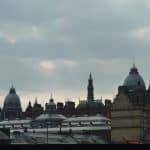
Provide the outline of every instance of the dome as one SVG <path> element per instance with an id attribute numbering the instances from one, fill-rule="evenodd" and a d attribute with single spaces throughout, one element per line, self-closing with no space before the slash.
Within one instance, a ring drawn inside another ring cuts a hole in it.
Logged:
<path id="1" fill-rule="evenodd" d="M 20 99 L 18 95 L 17 95 L 14 87 L 12 86 L 10 90 L 8 95 L 6 97 L 4 103 L 4 110 L 6 111 L 10 109 L 13 110 L 11 109 L 15 110 L 18 109 L 16 110 L 21 109 Z"/>
<path id="2" fill-rule="evenodd" d="M 129 87 L 138 87 L 136 86 L 140 87 L 145 88 L 145 83 L 142 77 L 138 72 L 138 70 L 135 66 L 134 64 L 133 67 L 131 69 L 129 74 L 126 78 L 123 85 Z"/>
<path id="3" fill-rule="evenodd" d="M 48 104 L 49 105 L 57 105 L 54 103 L 54 99 L 51 98 Z"/>

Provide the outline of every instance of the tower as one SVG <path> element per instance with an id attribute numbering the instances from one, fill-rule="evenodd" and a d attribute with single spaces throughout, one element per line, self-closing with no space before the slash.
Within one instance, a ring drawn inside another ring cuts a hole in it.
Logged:
<path id="1" fill-rule="evenodd" d="M 127 140 L 131 141 L 135 140 L 136 141 L 142 140 L 142 141 L 146 140 L 146 141 L 150 139 L 146 138 L 150 135 L 150 123 L 149 125 L 150 118 L 150 114 L 149 107 L 145 99 L 146 98 L 146 94 L 145 83 L 142 76 L 139 74 L 138 70 L 134 64 L 130 71 L 129 75 L 125 78 L 123 85 L 119 86 L 118 90 L 118 94 L 116 96 L 112 105 L 111 106 L 111 128 L 112 126 L 111 134 L 111 138 L 112 142 L 119 143 L 127 139 Z"/>
<path id="2" fill-rule="evenodd" d="M 12 85 L 9 91 L 9 93 L 6 97 L 4 101 L 3 112 L 3 119 L 15 120 L 17 118 L 22 118 L 22 111 L 21 102 L 19 97 L 16 92 L 15 88 L 12 86 L 14 85 Z"/>
<path id="3" fill-rule="evenodd" d="M 90 101 L 94 101 L 94 92 L 93 81 L 91 73 L 90 74 L 88 84 L 88 93 L 87 100 Z"/>

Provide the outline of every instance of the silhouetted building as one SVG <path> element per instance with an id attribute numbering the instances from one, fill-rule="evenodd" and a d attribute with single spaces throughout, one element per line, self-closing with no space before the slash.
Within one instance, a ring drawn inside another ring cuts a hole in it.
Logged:
<path id="1" fill-rule="evenodd" d="M 25 111 L 25 118 L 33 118 L 33 108 L 30 101 L 29 102 L 29 103 Z"/>
<path id="2" fill-rule="evenodd" d="M 94 97 L 94 90 L 93 81 L 91 73 L 90 74 L 88 82 L 88 86 L 87 91 L 88 91 L 87 96 L 87 100 L 81 100 L 80 99 L 79 104 L 76 109 L 76 114 L 79 115 L 95 115 L 99 113 L 100 114 L 106 114 L 105 111 L 105 107 L 103 103 L 102 104 L 102 99 L 100 100 L 95 100 Z"/>
<path id="3" fill-rule="evenodd" d="M 42 104 L 38 104 L 37 99 L 35 99 L 35 103 L 33 107 L 33 118 L 35 118 L 42 114 L 43 112 L 44 114 L 44 108 L 40 105 Z"/>
<path id="4" fill-rule="evenodd" d="M 70 101 L 66 101 L 65 104 L 63 111 L 63 114 L 68 117 L 72 117 L 70 116 L 75 115 L 75 102 Z"/>
<path id="5" fill-rule="evenodd" d="M 18 95 L 17 96 L 16 91 L 14 87 L 12 86 L 10 89 L 9 93 L 6 97 L 4 101 L 4 104 L 2 112 L 2 117 L 3 119 L 14 120 L 17 118 L 22 118 L 22 111 L 20 99 Z"/>
<path id="6" fill-rule="evenodd" d="M 59 114 L 63 114 L 64 104 L 60 102 L 58 102 L 57 105 L 57 113 Z"/>
<path id="7" fill-rule="evenodd" d="M 46 103 L 45 108 L 46 106 L 46 113 L 49 114 L 53 114 L 57 113 L 56 106 L 55 102 L 54 104 L 54 100 L 51 96 L 51 100 L 50 98 L 49 103 Z"/>

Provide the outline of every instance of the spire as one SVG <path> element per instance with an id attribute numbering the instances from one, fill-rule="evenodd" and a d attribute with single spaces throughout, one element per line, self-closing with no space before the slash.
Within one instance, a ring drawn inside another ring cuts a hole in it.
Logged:
<path id="1" fill-rule="evenodd" d="M 92 74 L 90 73 L 88 84 L 88 93 L 87 100 L 89 101 L 93 101 L 94 99 L 94 90 L 93 83 Z"/>
<path id="2" fill-rule="evenodd" d="M 130 74 L 138 74 L 138 70 L 135 64 L 135 57 L 133 57 L 133 66 L 130 70 Z"/>
<path id="3" fill-rule="evenodd" d="M 135 57 L 133 57 L 133 68 L 136 68 L 135 63 Z"/>
<path id="4" fill-rule="evenodd" d="M 29 106 L 31 106 L 31 101 L 29 101 Z"/>
<path id="5" fill-rule="evenodd" d="M 13 84 L 11 84 L 11 88 L 10 89 L 9 94 L 16 94 L 15 88 L 14 88 Z"/>
<path id="6" fill-rule="evenodd" d="M 35 104 L 37 104 L 37 96 L 35 99 Z"/>
<path id="7" fill-rule="evenodd" d="M 92 80 L 92 75 L 90 71 L 90 80 Z"/>
<path id="8" fill-rule="evenodd" d="M 53 94 L 51 92 L 51 99 L 53 99 Z"/>
<path id="9" fill-rule="evenodd" d="M 53 96 L 52 92 L 51 95 L 50 102 L 54 102 Z"/>

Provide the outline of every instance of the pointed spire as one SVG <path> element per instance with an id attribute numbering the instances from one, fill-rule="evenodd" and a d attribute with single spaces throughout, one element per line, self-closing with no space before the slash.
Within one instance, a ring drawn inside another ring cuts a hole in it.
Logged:
<path id="1" fill-rule="evenodd" d="M 135 64 L 135 57 L 133 57 L 133 65 L 131 69 L 130 70 L 130 74 L 138 74 L 138 70 Z"/>
<path id="2" fill-rule="evenodd" d="M 53 102 L 54 102 L 53 95 L 51 92 L 51 97 L 49 101 L 50 103 Z"/>
<path id="3" fill-rule="evenodd" d="M 37 96 L 35 99 L 35 104 L 37 104 Z"/>
<path id="4" fill-rule="evenodd" d="M 92 75 L 90 71 L 90 78 L 88 79 L 92 80 Z"/>
<path id="5" fill-rule="evenodd" d="M 53 99 L 53 93 L 51 93 L 50 101 L 51 100 Z"/>
<path id="6" fill-rule="evenodd" d="M 31 101 L 29 101 L 29 106 L 31 106 Z"/>

